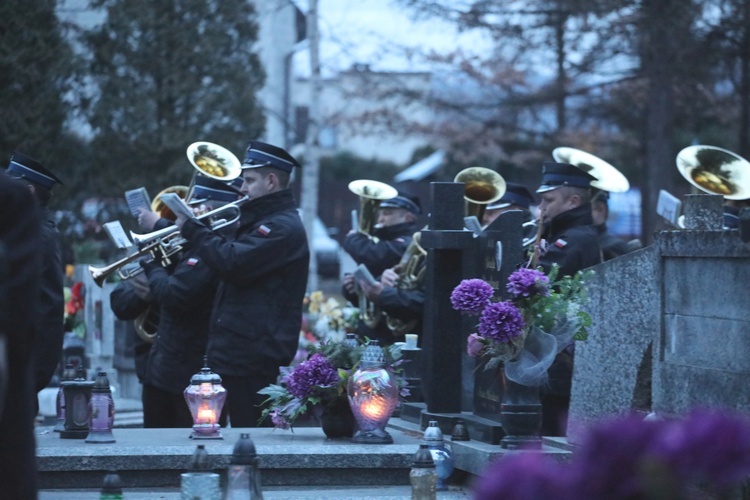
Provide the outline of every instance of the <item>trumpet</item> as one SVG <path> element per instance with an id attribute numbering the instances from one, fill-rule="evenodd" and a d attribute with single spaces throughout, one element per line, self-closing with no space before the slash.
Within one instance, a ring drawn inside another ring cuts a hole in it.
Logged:
<path id="1" fill-rule="evenodd" d="M 115 262 L 100 268 L 89 266 L 89 271 L 95 283 L 101 287 L 106 279 L 117 271 L 123 280 L 129 279 L 142 272 L 142 268 L 138 267 L 129 270 L 121 269 L 125 266 L 142 258 L 148 258 L 152 260 L 160 259 L 162 263 L 167 265 L 171 262 L 170 257 L 183 249 L 186 241 L 181 235 L 177 226 L 171 226 L 145 234 L 138 234 L 131 231 L 131 238 L 140 249 Z M 208 221 L 212 230 L 217 230 L 233 224 L 239 220 L 241 206 L 251 200 L 245 196 L 238 200 L 198 216 L 197 220 L 204 222 Z M 233 217 L 213 220 L 228 211 Z"/>

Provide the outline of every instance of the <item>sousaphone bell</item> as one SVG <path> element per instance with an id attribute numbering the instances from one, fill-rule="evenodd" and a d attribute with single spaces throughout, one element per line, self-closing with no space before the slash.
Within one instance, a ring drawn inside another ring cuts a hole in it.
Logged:
<path id="1" fill-rule="evenodd" d="M 629 181 L 622 173 L 609 163 L 594 155 L 578 149 L 567 147 L 558 147 L 553 150 L 552 155 L 557 162 L 570 164 L 592 175 L 597 180 L 591 182 L 591 187 L 597 190 L 604 191 L 611 193 L 620 193 L 628 191 L 630 187 Z"/>
<path id="2" fill-rule="evenodd" d="M 363 179 L 350 181 L 348 187 L 350 191 L 359 196 L 360 202 L 360 208 L 358 216 L 358 221 L 359 231 L 371 235 L 373 229 L 377 218 L 377 212 L 379 208 L 380 201 L 394 198 L 398 195 L 398 191 L 390 185 L 378 181 Z"/>
<path id="3" fill-rule="evenodd" d="M 219 145 L 210 142 L 202 141 L 198 141 L 189 145 L 186 151 L 187 158 L 196 171 L 195 171 L 188 190 L 187 199 L 191 198 L 195 179 L 195 175 L 200 174 L 224 182 L 230 182 L 240 176 L 242 171 L 240 160 L 229 150 Z"/>
<path id="4" fill-rule="evenodd" d="M 691 184 L 700 190 L 708 194 L 718 194 L 729 200 L 741 200 L 750 199 L 750 163 L 740 156 L 730 151 L 718 147 L 703 145 L 694 145 L 683 149 L 677 154 L 676 161 L 677 167 L 681 175 Z"/>

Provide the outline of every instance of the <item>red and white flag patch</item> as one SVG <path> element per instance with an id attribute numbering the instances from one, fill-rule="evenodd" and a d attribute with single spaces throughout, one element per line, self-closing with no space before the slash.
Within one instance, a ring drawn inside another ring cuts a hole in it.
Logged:
<path id="1" fill-rule="evenodd" d="M 267 236 L 271 231 L 272 230 L 265 225 L 262 225 L 258 227 L 257 231 L 263 236 Z"/>
<path id="2" fill-rule="evenodd" d="M 555 246 L 559 248 L 563 248 L 568 244 L 567 241 L 566 241 L 562 239 L 557 239 L 554 243 Z"/>
<path id="3" fill-rule="evenodd" d="M 190 266 L 194 266 L 198 263 L 198 259 L 196 258 L 189 258 L 186 262 L 186 264 Z"/>

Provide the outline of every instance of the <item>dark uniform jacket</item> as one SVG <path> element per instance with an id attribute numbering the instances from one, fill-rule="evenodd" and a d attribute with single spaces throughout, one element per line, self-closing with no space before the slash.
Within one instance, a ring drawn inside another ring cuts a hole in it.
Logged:
<path id="1" fill-rule="evenodd" d="M 62 258 L 59 233 L 54 222 L 50 219 L 48 210 L 44 207 L 43 212 L 42 238 L 41 245 L 42 254 L 41 269 L 42 276 L 41 287 L 41 293 L 37 311 L 39 318 L 39 329 L 36 371 L 36 389 L 38 393 L 47 386 L 55 371 L 61 358 L 64 333 L 64 290 Z"/>
<path id="2" fill-rule="evenodd" d="M 610 234 L 607 230 L 606 224 L 601 224 L 596 226 L 595 225 L 599 238 L 599 242 L 603 258 L 604 262 L 628 253 L 629 250 L 627 242 L 614 235 Z"/>
<path id="3" fill-rule="evenodd" d="M 285 189 L 253 200 L 242 206 L 240 226 L 234 239 L 227 239 L 211 230 L 199 221 L 188 219 L 181 231 L 206 264 L 216 273 L 220 280 L 212 317 L 207 353 L 210 368 L 221 375 L 244 377 L 261 376 L 275 376 L 280 366 L 286 366 L 291 362 L 297 350 L 302 316 L 302 305 L 306 289 L 310 254 L 306 235 L 290 189 Z"/>
<path id="4" fill-rule="evenodd" d="M 140 298 L 135 292 L 131 280 L 125 280 L 119 282 L 110 294 L 110 307 L 115 315 L 119 320 L 128 321 L 134 320 L 147 311 L 151 303 Z M 152 344 L 137 336 L 134 346 L 134 359 L 136 375 L 142 384 L 145 376 L 147 360 Z"/>
<path id="5" fill-rule="evenodd" d="M 0 405 L 0 427 L 4 430 L 0 434 L 0 489 L 4 498 L 23 499 L 37 499 L 34 416 L 36 400 L 34 362 L 36 329 L 37 325 L 40 277 L 41 220 L 37 205 L 27 188 L 0 171 L 0 251 L 3 255 L 0 259 L 0 268 L 5 272 L 0 275 L 0 335 L 6 343 L 6 352 L 0 364 L 7 371 L 2 375 L 6 384 Z"/>
<path id="6" fill-rule="evenodd" d="M 171 272 L 160 264 L 152 262 L 144 266 L 152 293 L 160 308 L 159 313 L 158 333 L 150 353 L 144 382 L 164 391 L 180 395 L 189 384 L 192 376 L 202 368 L 207 343 L 212 307 L 216 292 L 218 281 L 214 273 L 193 250 L 187 250 Z"/>
<path id="7" fill-rule="evenodd" d="M 378 228 L 373 231 L 372 237 L 364 233 L 359 232 L 348 234 L 343 244 L 343 248 L 357 264 L 364 264 L 374 277 L 380 276 L 385 270 L 398 264 L 404 252 L 410 243 L 414 233 L 420 230 L 418 222 L 413 222 Z"/>
<path id="8" fill-rule="evenodd" d="M 558 264 L 560 268 L 558 276 L 573 275 L 578 271 L 595 265 L 601 262 L 601 254 L 597 231 L 593 224 L 590 204 L 585 204 L 557 215 L 543 230 L 548 243 L 548 251 L 539 261 L 545 272 L 549 272 L 553 264 Z M 572 374 L 573 356 L 572 348 L 558 354 L 548 372 L 550 385 L 548 389 L 549 393 L 559 395 L 570 395 Z"/>
<path id="9" fill-rule="evenodd" d="M 543 268 L 545 272 L 549 272 L 553 264 L 557 264 L 559 268 L 558 276 L 568 275 L 573 276 L 577 271 L 585 269 L 601 262 L 601 255 L 597 231 L 593 224 L 590 204 L 585 204 L 557 215 L 543 228 L 543 236 L 546 240 L 548 245 L 547 253 L 539 259 L 539 263 Z"/>

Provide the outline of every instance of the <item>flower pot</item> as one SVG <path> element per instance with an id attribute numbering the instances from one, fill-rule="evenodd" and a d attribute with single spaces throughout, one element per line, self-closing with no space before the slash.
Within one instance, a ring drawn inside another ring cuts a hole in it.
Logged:
<path id="1" fill-rule="evenodd" d="M 323 403 L 323 411 L 320 419 L 323 432 L 329 439 L 338 438 L 351 438 L 356 430 L 356 422 L 347 398 L 344 394 Z"/>
<path id="2" fill-rule="evenodd" d="M 542 408 L 540 400 L 540 388 L 536 386 L 525 386 L 509 380 L 505 375 L 504 367 L 500 367 L 498 371 L 501 379 L 503 390 L 500 409 L 500 420 L 505 434 L 500 443 L 501 447 L 505 449 L 541 449 L 540 431 L 542 420 Z"/>

